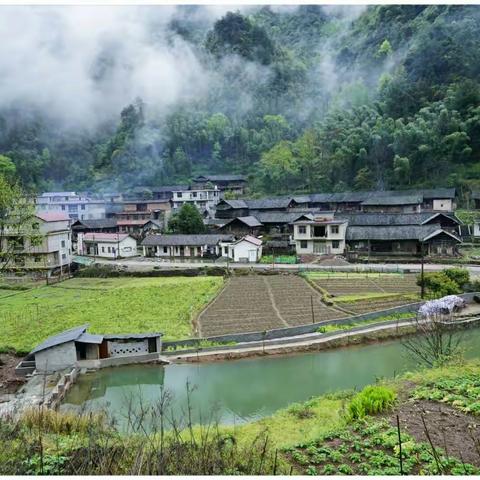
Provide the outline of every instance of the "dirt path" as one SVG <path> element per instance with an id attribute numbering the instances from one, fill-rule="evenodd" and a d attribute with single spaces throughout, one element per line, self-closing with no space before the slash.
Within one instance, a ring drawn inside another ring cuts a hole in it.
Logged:
<path id="1" fill-rule="evenodd" d="M 277 306 L 275 300 L 270 284 L 268 282 L 266 277 L 262 277 L 265 284 L 267 291 L 269 297 L 273 308 L 276 314 L 279 319 L 286 327 L 292 326 L 288 324 L 281 314 L 280 311 Z"/>

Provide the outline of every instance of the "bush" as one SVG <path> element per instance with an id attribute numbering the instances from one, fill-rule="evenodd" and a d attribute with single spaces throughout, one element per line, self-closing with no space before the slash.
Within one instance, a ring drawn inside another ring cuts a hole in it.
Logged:
<path id="1" fill-rule="evenodd" d="M 458 284 L 443 272 L 433 272 L 429 273 L 424 273 L 424 287 L 426 292 L 437 298 L 449 295 L 453 295 L 461 293 L 461 289 Z M 422 286 L 422 280 L 420 274 L 417 277 L 417 285 Z M 455 268 L 450 270 L 456 270 Z"/>
<path id="2" fill-rule="evenodd" d="M 367 415 L 371 415 L 379 413 L 393 406 L 397 394 L 390 388 L 382 386 L 367 386 L 359 393 L 353 397 L 348 407 L 348 416 L 350 420 L 361 419 Z"/>
<path id="3" fill-rule="evenodd" d="M 444 274 L 453 281 L 460 287 L 462 287 L 470 281 L 470 276 L 468 270 L 463 268 L 451 268 L 443 270 Z"/>

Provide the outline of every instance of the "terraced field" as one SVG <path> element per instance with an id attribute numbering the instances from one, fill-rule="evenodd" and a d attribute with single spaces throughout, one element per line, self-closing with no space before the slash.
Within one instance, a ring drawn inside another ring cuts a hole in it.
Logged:
<path id="1" fill-rule="evenodd" d="M 334 275 L 330 276 L 323 275 L 309 274 L 309 279 L 319 287 L 333 296 L 352 295 L 358 294 L 379 293 L 412 294 L 419 293 L 420 288 L 416 283 L 416 275 L 412 274 L 370 274 L 362 275 L 360 274 L 348 276 L 338 276 Z"/>
<path id="2" fill-rule="evenodd" d="M 391 308 L 419 301 L 414 298 L 406 296 L 397 296 L 378 297 L 359 299 L 352 301 L 337 301 L 336 305 L 346 310 L 347 311 L 357 315 Z"/>
<path id="3" fill-rule="evenodd" d="M 205 310 L 198 318 L 201 336 L 213 336 L 231 333 L 263 331 L 273 329 L 312 323 L 312 303 L 314 322 L 344 317 L 344 312 L 328 307 L 322 303 L 320 293 L 314 289 L 303 279 L 295 275 L 287 275 L 265 276 L 252 275 L 248 276 L 233 277 L 222 292 Z"/>

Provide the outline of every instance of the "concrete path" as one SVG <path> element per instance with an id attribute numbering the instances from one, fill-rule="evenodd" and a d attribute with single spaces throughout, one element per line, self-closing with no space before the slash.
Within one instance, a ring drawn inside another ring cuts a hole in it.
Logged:
<path id="1" fill-rule="evenodd" d="M 255 346 L 251 346 L 247 343 L 238 345 L 239 348 L 181 354 L 170 356 L 172 363 L 180 363 L 204 357 L 205 358 L 244 356 L 253 355 L 265 352 L 281 354 L 282 353 L 287 353 L 292 350 L 306 349 L 311 346 L 330 342 L 341 339 L 363 335 L 376 332 L 392 330 L 415 325 L 415 320 L 404 320 L 394 324 L 382 325 L 374 324 L 366 325 L 363 329 L 347 330 L 342 330 L 335 334 L 326 336 L 320 333 L 314 333 L 288 337 L 283 339 L 265 340 L 264 346 L 255 342 Z M 478 322 L 480 317 L 470 318 L 458 323 L 465 323 Z"/>
<path id="2" fill-rule="evenodd" d="M 418 263 L 403 263 L 399 264 L 391 263 L 382 263 L 352 264 L 332 267 L 315 263 L 299 264 L 254 264 L 228 263 L 229 268 L 234 269 L 270 270 L 289 271 L 293 272 L 310 270 L 313 271 L 343 271 L 347 272 L 364 271 L 391 272 L 395 272 L 408 270 L 412 272 L 420 272 L 422 266 Z M 154 269 L 186 269 L 202 268 L 207 266 L 224 268 L 228 264 L 224 262 L 175 262 L 151 258 L 136 257 L 131 259 L 114 260 L 102 259 L 96 259 L 96 264 L 123 266 L 132 271 L 150 271 Z M 424 264 L 424 271 L 438 271 L 460 265 L 440 264 Z M 480 276 L 480 265 L 461 265 L 468 269 L 472 275 Z"/>

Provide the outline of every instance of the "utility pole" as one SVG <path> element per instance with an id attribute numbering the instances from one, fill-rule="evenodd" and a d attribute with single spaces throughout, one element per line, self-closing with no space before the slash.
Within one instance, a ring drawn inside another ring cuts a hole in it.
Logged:
<path id="1" fill-rule="evenodd" d="M 312 320 L 312 324 L 316 323 L 315 322 L 314 309 L 313 300 L 313 296 L 311 296 L 311 308 Z"/>
<path id="2" fill-rule="evenodd" d="M 424 289 L 425 291 L 424 282 L 424 243 L 422 240 L 421 245 L 421 299 L 424 299 Z"/>

